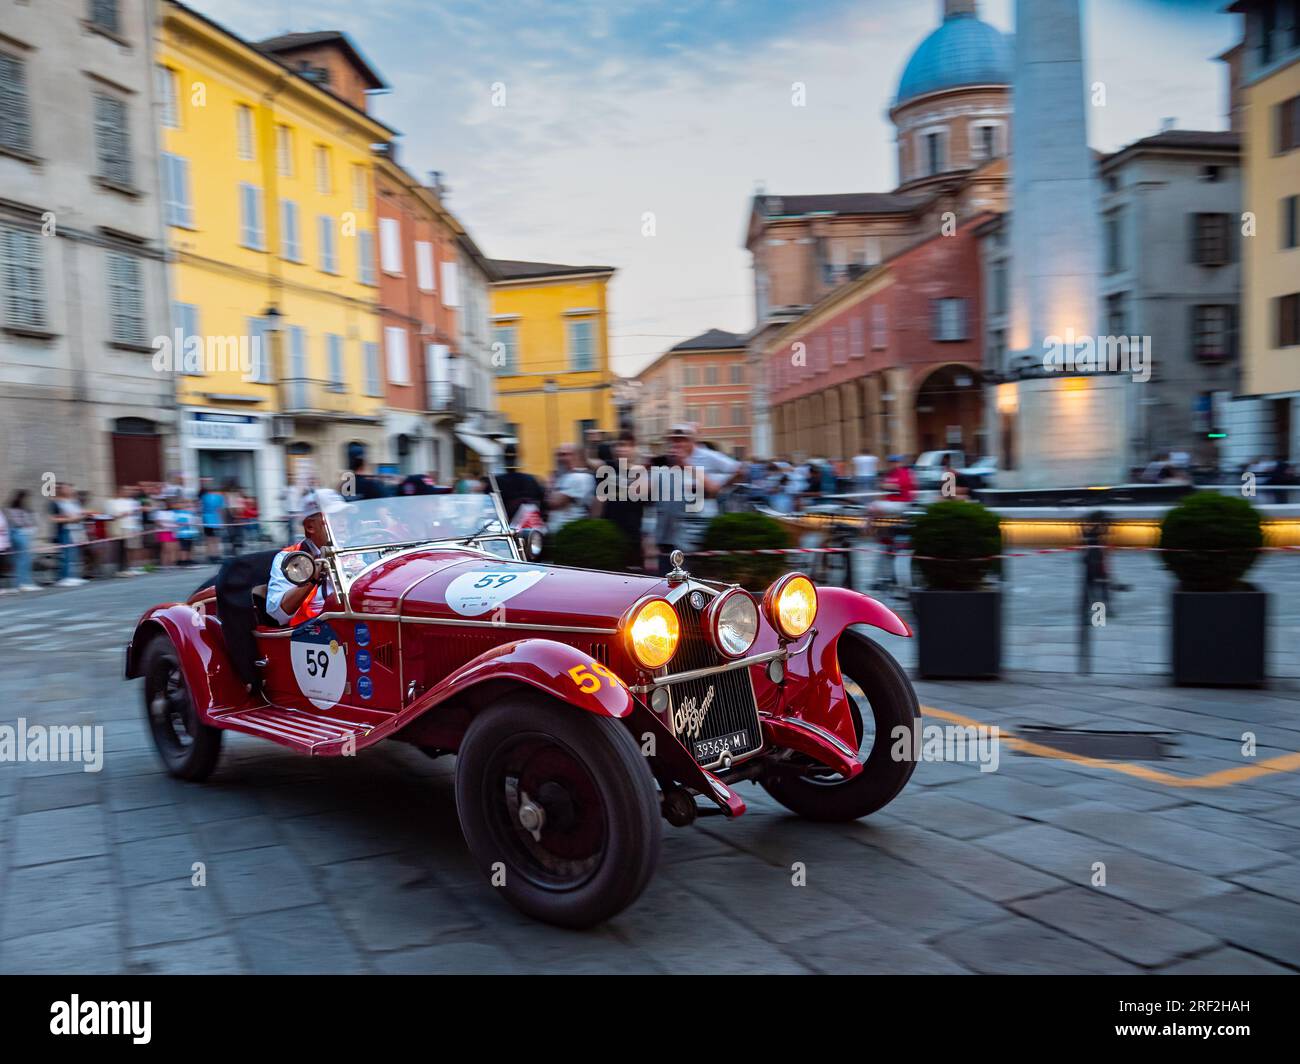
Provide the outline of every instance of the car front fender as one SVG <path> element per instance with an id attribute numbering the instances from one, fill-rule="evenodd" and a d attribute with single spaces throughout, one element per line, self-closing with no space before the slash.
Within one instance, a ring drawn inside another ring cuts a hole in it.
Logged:
<path id="1" fill-rule="evenodd" d="M 824 588 L 818 587 L 818 610 L 814 623 L 814 634 L 798 642 L 803 651 L 792 656 L 787 664 L 788 682 L 778 693 L 763 685 L 769 697 L 760 699 L 760 706 L 774 717 L 784 716 L 807 722 L 829 733 L 856 751 L 858 741 L 838 662 L 838 644 L 847 629 L 854 625 L 869 625 L 896 636 L 910 637 L 912 633 L 907 624 L 885 605 L 867 596 L 842 588 Z"/>
<path id="2" fill-rule="evenodd" d="M 524 684 L 578 709 L 596 715 L 622 719 L 632 714 L 634 703 L 632 694 L 614 672 L 582 651 L 568 644 L 545 638 L 525 638 L 492 648 L 451 673 L 408 705 L 399 716 L 398 726 L 403 727 L 451 699 L 477 701 L 495 697 L 496 691 L 510 684 Z"/>

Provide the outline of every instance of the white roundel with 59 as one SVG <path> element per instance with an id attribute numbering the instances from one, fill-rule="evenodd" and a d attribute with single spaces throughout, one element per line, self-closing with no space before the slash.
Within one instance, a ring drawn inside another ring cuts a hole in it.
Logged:
<path id="1" fill-rule="evenodd" d="M 459 575 L 449 584 L 446 593 L 447 601 L 452 610 L 461 615 L 471 617 L 488 613 L 539 582 L 546 575 L 547 569 L 504 569 L 473 571 Z"/>
<path id="2" fill-rule="evenodd" d="M 293 673 L 303 695 L 318 709 L 327 709 L 337 704 L 343 695 L 347 679 L 347 654 L 329 623 L 314 621 L 302 626 L 294 632 L 290 642 L 290 654 Z"/>

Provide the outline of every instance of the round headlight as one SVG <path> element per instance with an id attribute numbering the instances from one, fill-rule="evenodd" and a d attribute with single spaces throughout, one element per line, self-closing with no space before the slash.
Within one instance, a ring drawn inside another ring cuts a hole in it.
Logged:
<path id="1" fill-rule="evenodd" d="M 715 646 L 725 657 L 736 658 L 743 656 L 753 644 L 758 634 L 759 622 L 759 611 L 750 595 L 740 589 L 733 589 L 715 598 L 706 611 L 707 629 Z"/>
<path id="2" fill-rule="evenodd" d="M 789 639 L 799 638 L 811 628 L 817 613 L 817 594 L 813 583 L 804 574 L 792 573 L 783 577 L 770 587 L 764 599 L 765 611 L 770 622 L 784 636 Z"/>
<path id="3" fill-rule="evenodd" d="M 668 663 L 676 651 L 680 638 L 680 622 L 672 606 L 664 599 L 649 599 L 637 607 L 629 619 L 626 627 L 628 647 L 635 660 L 645 669 L 657 669 Z"/>
<path id="4" fill-rule="evenodd" d="M 311 555 L 302 551 L 293 551 L 284 560 L 281 567 L 284 575 L 292 584 L 300 586 L 307 583 L 313 577 L 315 570 L 315 562 Z"/>

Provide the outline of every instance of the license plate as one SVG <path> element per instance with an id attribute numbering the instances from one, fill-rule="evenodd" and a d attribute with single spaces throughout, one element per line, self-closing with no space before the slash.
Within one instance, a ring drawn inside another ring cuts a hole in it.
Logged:
<path id="1" fill-rule="evenodd" d="M 693 750 L 696 761 L 702 764 L 709 764 L 718 760 L 724 750 L 730 751 L 733 755 L 742 752 L 747 752 L 751 746 L 747 730 L 742 729 L 716 737 L 693 742 Z"/>

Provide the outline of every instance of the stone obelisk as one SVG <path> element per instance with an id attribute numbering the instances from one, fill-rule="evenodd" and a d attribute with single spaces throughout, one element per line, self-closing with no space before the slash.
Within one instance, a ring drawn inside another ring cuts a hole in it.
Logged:
<path id="1" fill-rule="evenodd" d="M 1117 484 L 1128 479 L 1130 378 L 1116 373 L 1044 371 L 1045 355 L 1054 350 L 1053 338 L 1096 341 L 1104 328 L 1099 304 L 1100 226 L 1096 170 L 1087 137 L 1087 112 L 1093 104 L 1092 88 L 1085 83 L 1079 0 L 1017 0 L 1013 97 L 1010 311 L 1005 370 L 1020 379 L 1000 386 L 989 409 L 993 430 L 1010 428 L 1014 435 L 1014 468 L 999 473 L 998 486 L 1033 488 Z"/>

